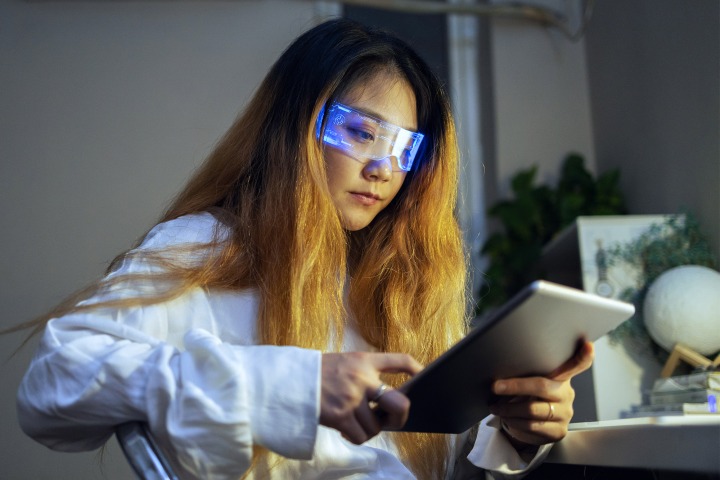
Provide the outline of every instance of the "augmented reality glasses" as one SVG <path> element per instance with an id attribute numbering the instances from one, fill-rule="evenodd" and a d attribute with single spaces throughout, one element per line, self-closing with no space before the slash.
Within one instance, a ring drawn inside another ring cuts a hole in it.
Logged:
<path id="1" fill-rule="evenodd" d="M 371 116 L 342 104 L 335 102 L 321 112 L 317 121 L 317 137 L 320 138 L 323 116 L 328 115 L 322 138 L 324 144 L 342 151 L 351 157 L 363 163 L 373 160 L 378 160 L 389 158 L 395 171 L 410 171 L 414 160 L 423 139 L 423 134 L 410 131 Z"/>

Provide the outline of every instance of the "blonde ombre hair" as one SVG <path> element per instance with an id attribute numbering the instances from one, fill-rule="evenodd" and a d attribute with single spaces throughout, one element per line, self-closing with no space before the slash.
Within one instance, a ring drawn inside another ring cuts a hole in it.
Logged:
<path id="1" fill-rule="evenodd" d="M 190 265 L 172 261 L 172 251 L 152 252 L 132 250 L 115 258 L 110 270 L 127 257 L 140 256 L 163 266 L 163 274 L 116 277 L 100 281 L 67 301 L 34 324 L 39 330 L 47 319 L 69 312 L 107 306 L 123 307 L 165 301 L 197 287 L 228 290 L 257 289 L 260 300 L 258 330 L 263 344 L 291 345 L 322 350 L 337 348 L 347 319 L 352 315 L 363 338 L 380 351 L 408 353 L 425 365 L 447 349 L 466 330 L 466 260 L 455 214 L 458 168 L 456 136 L 447 96 L 434 74 L 412 49 L 394 36 L 341 18 L 323 23 L 300 36 L 275 63 L 247 107 L 161 218 L 162 222 L 198 212 L 212 212 L 230 235 L 217 234 L 211 248 L 197 246 L 207 253 L 202 263 Z M 425 136 L 423 147 L 397 196 L 366 228 L 357 232 L 345 232 L 328 191 L 323 153 L 317 138 L 316 120 L 324 105 L 378 74 L 408 83 L 416 95 L 418 128 Z M 393 434 L 403 460 L 420 479 L 443 478 L 448 460 L 448 440 L 445 435 Z M 172 281 L 167 289 L 147 297 L 132 296 L 100 304 L 76 303 L 105 287 L 159 279 Z M 257 449 L 253 464 L 258 471 L 279 461 L 268 452 Z M 391 376 L 384 380 L 396 386 L 403 379 Z"/>

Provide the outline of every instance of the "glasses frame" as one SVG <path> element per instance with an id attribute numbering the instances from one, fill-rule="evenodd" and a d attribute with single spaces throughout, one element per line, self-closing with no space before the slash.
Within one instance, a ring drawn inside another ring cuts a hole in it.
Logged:
<path id="1" fill-rule="evenodd" d="M 316 124 L 316 137 L 325 145 L 340 150 L 354 159 L 364 163 L 374 160 L 379 160 L 390 157 L 396 158 L 398 168 L 402 171 L 407 172 L 411 171 L 424 137 L 422 133 L 410 131 L 340 102 L 332 102 L 328 105 L 324 106 L 319 115 Z M 379 135 L 378 138 L 382 138 L 387 141 L 392 148 L 387 154 L 377 155 L 358 154 L 354 149 L 355 142 L 345 141 L 344 135 L 339 134 L 335 128 L 328 129 L 331 121 L 335 126 L 343 123 L 344 119 L 338 120 L 343 114 L 335 112 L 338 111 L 360 116 L 364 120 L 368 120 L 376 124 L 378 128 L 391 133 L 392 135 Z M 396 146 L 398 138 L 407 138 L 406 144 L 411 147 L 404 147 L 400 152 Z M 402 163 L 403 155 L 407 151 L 407 161 Z M 333 138 L 333 134 L 338 138 Z"/>

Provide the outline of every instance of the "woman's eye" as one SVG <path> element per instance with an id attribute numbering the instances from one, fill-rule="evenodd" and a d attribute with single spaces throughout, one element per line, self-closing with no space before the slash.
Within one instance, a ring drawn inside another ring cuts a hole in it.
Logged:
<path id="1" fill-rule="evenodd" d="M 369 131 L 358 128 L 352 127 L 348 127 L 347 129 L 354 139 L 363 143 L 371 143 L 374 139 L 374 135 Z"/>

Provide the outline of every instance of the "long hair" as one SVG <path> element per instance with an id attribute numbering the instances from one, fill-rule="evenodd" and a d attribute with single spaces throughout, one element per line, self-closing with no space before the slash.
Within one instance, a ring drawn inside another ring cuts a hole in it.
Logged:
<path id="1" fill-rule="evenodd" d="M 429 363 L 463 334 L 465 325 L 466 261 L 455 213 L 458 164 L 456 137 L 447 96 L 433 72 L 409 46 L 392 35 L 343 19 L 327 21 L 299 36 L 274 64 L 251 101 L 160 219 L 166 221 L 197 212 L 213 212 L 230 232 L 228 238 L 217 236 L 205 263 L 188 267 L 166 262 L 167 255 L 145 256 L 164 265 L 163 278 L 175 280 L 168 291 L 148 298 L 125 298 L 119 303 L 125 305 L 162 301 L 196 287 L 236 290 L 255 288 L 259 295 L 258 329 L 261 343 L 320 349 L 336 348 L 345 323 L 351 314 L 363 337 L 378 350 L 409 353 L 422 363 Z M 386 74 L 408 83 L 416 96 L 418 128 L 425 136 L 422 149 L 396 197 L 365 229 L 346 233 L 329 194 L 322 148 L 316 136 L 316 121 L 323 106 L 376 74 Z M 394 434 L 403 459 L 419 478 L 442 478 L 447 460 L 448 445 L 446 436 L 421 434 Z M 80 308 L 95 308 L 98 304 L 76 307 L 77 296 L 47 317 Z M 129 281 L 116 277 L 80 294 L 86 296 L 109 283 Z M 138 254 L 131 251 L 117 257 L 110 269 L 126 257 Z M 270 455 L 265 451 L 255 457 L 267 463 Z M 346 287 L 349 294 L 347 312 L 343 298 Z M 385 378 L 386 382 L 397 385 L 401 378 Z"/>

